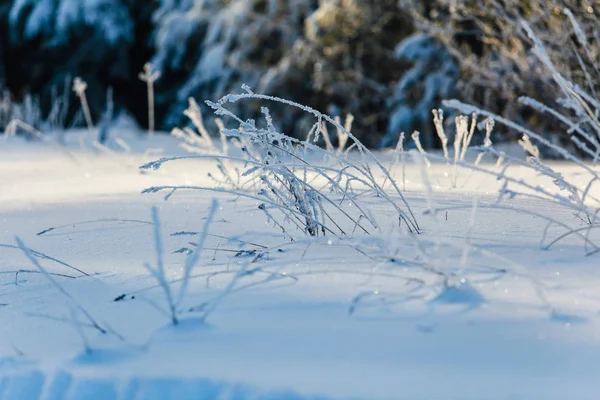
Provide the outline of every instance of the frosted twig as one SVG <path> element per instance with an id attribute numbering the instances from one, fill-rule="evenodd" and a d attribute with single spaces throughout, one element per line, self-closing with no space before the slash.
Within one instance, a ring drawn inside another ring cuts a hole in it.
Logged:
<path id="1" fill-rule="evenodd" d="M 343 130 L 337 128 L 338 146 L 338 154 L 342 154 L 345 148 L 348 141 L 349 137 Z M 344 126 L 346 132 L 350 132 L 351 130 L 354 119 L 354 116 L 351 114 L 347 114 Z"/>
<path id="2" fill-rule="evenodd" d="M 199 262 L 201 253 L 204 248 L 209 228 L 215 217 L 218 207 L 218 202 L 213 199 L 207 216 L 204 223 L 200 238 L 196 243 L 197 245 L 197 250 L 190 254 L 188 256 L 185 261 L 183 279 L 179 294 L 175 303 L 175 307 L 179 307 L 185 296 L 193 270 L 198 263 Z"/>
<path id="3" fill-rule="evenodd" d="M 94 126 L 91 114 L 86 95 L 86 91 L 88 86 L 86 82 L 83 81 L 81 77 L 76 77 L 73 82 L 73 90 L 76 94 L 80 100 L 86 123 L 88 129 L 92 130 Z"/>
<path id="4" fill-rule="evenodd" d="M 432 167 L 431 166 L 431 162 L 427 159 L 427 154 L 424 149 L 421 143 L 420 138 L 420 134 L 418 131 L 414 131 L 411 136 L 419 152 L 423 157 L 423 161 L 427 167 L 428 168 Z"/>
<path id="5" fill-rule="evenodd" d="M 38 251 L 28 248 L 28 249 L 33 256 L 43 259 L 46 259 L 61 265 L 67 268 L 78 272 L 84 276 L 89 276 L 89 274 L 83 271 L 60 260 Z M 0 248 L 20 249 L 19 246 L 11 245 L 0 243 Z"/>
<path id="6" fill-rule="evenodd" d="M 178 319 L 176 306 L 170 285 L 167 279 L 164 263 L 164 252 L 160 221 L 157 207 L 153 207 L 152 210 L 153 234 L 156 259 L 156 267 L 152 267 L 149 263 L 143 264 L 161 286 L 168 305 L 172 323 L 177 326 L 178 322 Z"/>
<path id="7" fill-rule="evenodd" d="M 153 135 L 155 127 L 155 123 L 154 96 L 154 82 L 159 79 L 161 75 L 160 71 L 153 71 L 153 65 L 148 61 L 144 66 L 144 70 L 139 75 L 139 79 L 147 84 L 148 117 L 149 134 Z"/>
<path id="8" fill-rule="evenodd" d="M 476 159 L 474 162 L 475 166 L 479 165 L 485 153 L 485 150 L 489 149 L 492 146 L 491 135 L 492 132 L 495 124 L 493 119 L 488 118 L 485 122 L 485 136 L 482 148 L 484 151 L 477 155 Z"/>
<path id="9" fill-rule="evenodd" d="M 320 125 L 321 127 L 320 132 L 323 134 L 323 138 L 325 142 L 327 152 L 331 152 L 333 151 L 333 147 L 327 126 L 325 121 L 321 121 Z M 315 137 L 315 141 L 318 140 L 318 136 L 316 133 Z M 339 121 L 339 117 L 336 117 L 336 122 Z M 317 134 L 319 132 L 318 128 L 317 130 Z M 318 124 L 314 126 L 318 127 Z"/>

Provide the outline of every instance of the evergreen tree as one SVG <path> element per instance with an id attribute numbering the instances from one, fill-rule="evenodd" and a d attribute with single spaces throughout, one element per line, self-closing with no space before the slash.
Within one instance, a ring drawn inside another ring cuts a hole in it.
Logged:
<path id="1" fill-rule="evenodd" d="M 104 108 L 106 91 L 114 86 L 118 105 L 123 106 L 135 79 L 145 60 L 133 60 L 131 55 L 140 53 L 134 50 L 145 45 L 137 43 L 139 32 L 137 26 L 143 17 L 150 18 L 151 12 L 139 13 L 140 4 L 148 2 L 141 0 L 14 0 L 10 7 L 7 24 L 9 32 L 6 52 L 4 57 L 8 84 L 12 93 L 19 98 L 22 94 L 31 92 L 40 96 L 42 108 L 48 113 L 55 98 L 54 93 L 65 88 L 64 82 L 68 77 L 81 76 L 88 84 L 88 98 L 94 119 L 98 121 Z M 71 118 L 77 105 L 77 101 L 71 101 Z"/>
<path id="2" fill-rule="evenodd" d="M 551 73 L 531 51 L 532 43 L 520 21 L 526 21 L 543 43 L 549 56 L 559 72 L 574 83 L 600 96 L 600 74 L 598 67 L 600 52 L 599 14 L 600 2 L 587 0 L 468 0 L 464 1 L 448 0 L 434 0 L 430 2 L 419 0 L 401 0 L 402 6 L 410 12 L 420 30 L 428 32 L 437 37 L 460 62 L 460 78 L 457 87 L 465 100 L 497 113 L 511 120 L 536 129 L 545 134 L 564 138 L 566 143 L 571 141 L 564 135 L 565 129 L 550 118 L 539 118 L 539 113 L 533 113 L 529 107 L 519 107 L 518 97 L 529 96 L 555 109 L 561 107 L 556 101 L 558 90 Z M 580 28 L 575 28 L 564 10 L 571 10 Z M 582 45 L 581 39 L 587 42 L 585 50 Z"/>

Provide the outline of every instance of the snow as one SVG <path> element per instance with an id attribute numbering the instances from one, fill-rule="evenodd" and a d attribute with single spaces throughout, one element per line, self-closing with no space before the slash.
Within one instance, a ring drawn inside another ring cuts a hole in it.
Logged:
<path id="1" fill-rule="evenodd" d="M 427 200 L 418 165 L 405 164 L 406 197 L 416 213 L 424 233 L 412 236 L 397 227 L 397 220 L 377 197 L 363 199 L 382 227 L 378 234 L 341 239 L 330 236 L 306 239 L 298 230 L 292 243 L 265 219 L 254 200 L 207 192 L 178 192 L 164 202 L 162 194 L 140 194 L 146 187 L 166 185 L 214 185 L 206 173 L 217 169 L 211 160 L 184 160 L 167 163 L 158 170 L 139 170 L 139 166 L 163 156 L 185 155 L 173 138 L 161 134 L 147 139 L 140 134 L 115 130 L 110 134 L 127 142 L 130 151 L 91 150 L 94 133 L 68 132 L 66 148 L 14 138 L 0 139 L 0 244 L 16 246 L 16 235 L 30 248 L 84 271 L 88 277 L 50 259 L 37 258 L 49 272 L 73 277 L 54 276 L 74 302 L 54 287 L 17 248 L 0 246 L 0 365 L 0 399 L 431 399 L 594 399 L 600 390 L 597 361 L 600 357 L 600 309 L 598 255 L 588 256 L 581 240 L 571 235 L 545 251 L 539 248 L 546 221 L 518 210 L 537 212 L 574 226 L 584 226 L 568 209 L 555 202 L 522 197 L 499 203 L 514 210 L 496 208 L 497 192 L 502 183 L 485 175 L 460 170 L 457 188 L 451 188 L 447 164 L 434 162 L 430 170 L 433 198 Z M 170 324 L 162 291 L 143 264 L 155 262 L 151 207 L 158 206 L 169 279 L 182 277 L 186 254 L 175 250 L 193 247 L 204 224 L 213 198 L 219 200 L 216 216 L 187 293 L 183 309 L 198 309 L 219 298 L 240 268 L 251 268 L 204 322 L 197 312 L 182 312 L 179 326 Z M 550 181 L 515 165 L 513 175 L 556 191 Z M 550 165 L 571 181 L 583 180 L 579 167 L 556 163 Z M 76 305 L 83 307 L 99 323 L 117 333 L 102 334 L 91 327 Z M 424 259 L 433 269 L 456 276 L 457 281 L 445 281 L 417 262 Z M 425 211 L 433 204 L 441 211 L 436 221 Z M 385 166 L 393 162 L 392 154 L 377 153 Z M 546 236 L 551 239 L 564 231 L 551 225 Z M 401 165 L 392 170 L 402 188 Z M 598 241 L 600 234 L 592 230 L 589 239 Z M 249 264 L 256 254 L 264 251 L 263 257 Z"/>

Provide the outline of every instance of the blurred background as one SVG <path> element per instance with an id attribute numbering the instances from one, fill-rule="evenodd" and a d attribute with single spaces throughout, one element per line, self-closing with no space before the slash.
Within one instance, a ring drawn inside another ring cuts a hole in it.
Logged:
<path id="1" fill-rule="evenodd" d="M 482 107 L 541 132 L 556 141 L 564 139 L 564 127 L 516 103 L 519 96 L 528 95 L 552 107 L 556 104 L 557 90 L 550 71 L 531 53 L 531 41 L 519 23 L 520 18 L 529 22 L 545 45 L 558 70 L 573 82 L 599 93 L 600 79 L 598 57 L 600 53 L 599 0 L 166 0 L 0 0 L 0 129 L 16 116 L 40 130 L 86 126 L 81 106 L 73 90 L 73 79 L 80 76 L 87 84 L 87 99 L 93 124 L 121 119 L 130 121 L 145 130 L 148 126 L 147 85 L 138 76 L 148 61 L 160 75 L 155 84 L 156 129 L 168 131 L 188 123 L 183 113 L 190 98 L 215 100 L 228 93 L 239 92 L 245 83 L 256 92 L 284 97 L 344 119 L 348 113 L 354 116 L 353 133 L 370 147 L 395 147 L 401 132 L 420 131 L 424 147 L 438 147 L 430 110 L 440 108 L 442 99 L 456 98 Z M 305 137 L 315 120 L 298 110 L 275 104 L 268 104 L 278 128 L 292 136 Z M 245 119 L 259 116 L 261 103 L 242 102 L 235 111 Z M 563 11 L 567 6 L 580 23 L 581 32 L 576 31 Z M 515 140 L 511 133 L 498 128 L 496 140 Z M 208 130 L 216 130 L 209 109 L 204 109 Z M 589 47 L 584 53 L 578 35 L 586 37 Z"/>

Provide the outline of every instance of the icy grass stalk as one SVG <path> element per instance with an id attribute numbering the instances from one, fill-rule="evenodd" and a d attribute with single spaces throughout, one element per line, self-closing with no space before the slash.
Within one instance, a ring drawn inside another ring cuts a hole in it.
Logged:
<path id="1" fill-rule="evenodd" d="M 5 129 L 6 125 L 10 122 L 11 118 L 12 120 L 11 115 L 12 101 L 8 90 L 4 90 L 0 99 L 0 129 Z"/>
<path id="2" fill-rule="evenodd" d="M 483 158 L 486 153 L 490 153 L 490 148 L 491 150 L 493 144 L 491 139 L 491 135 L 493 131 L 494 125 L 494 120 L 489 118 L 484 121 L 485 131 L 485 135 L 484 140 L 482 145 L 479 149 L 480 151 L 472 165 L 476 168 L 480 164 Z M 467 177 L 464 182 L 463 187 L 469 182 L 475 170 L 473 169 L 469 169 L 469 173 Z M 496 166 L 498 167 L 503 161 L 503 155 L 498 154 L 497 162 Z"/>
<path id="3" fill-rule="evenodd" d="M 51 144 L 59 150 L 70 159 L 70 160 L 76 164 L 79 164 L 79 162 L 67 148 L 63 146 L 56 140 L 47 140 L 43 133 L 32 126 L 20 120 L 14 119 L 7 125 L 4 133 L 5 137 L 15 136 L 18 129 L 22 129 L 24 130 L 36 138 Z"/>
<path id="4" fill-rule="evenodd" d="M 180 146 L 190 153 L 218 155 L 223 157 L 215 158 L 221 177 L 216 177 L 209 173 L 209 177 L 219 184 L 228 184 L 239 189 L 241 176 L 239 170 L 226 158 L 229 151 L 228 137 L 225 134 L 225 128 L 221 119 L 217 118 L 215 122 L 219 130 L 221 148 L 219 149 L 208 131 L 205 127 L 202 114 L 199 106 L 193 98 L 189 98 L 189 107 L 183 112 L 192 122 L 197 131 L 187 128 L 181 129 L 175 128 L 171 131 L 171 135 L 181 140 Z"/>
<path id="5" fill-rule="evenodd" d="M 149 135 L 153 135 L 155 128 L 155 106 L 154 85 L 155 81 L 159 79 L 161 75 L 160 71 L 154 71 L 153 66 L 149 61 L 144 66 L 143 71 L 139 75 L 140 80 L 146 83 L 147 87 L 148 116 L 148 127 Z"/>
<path id="6" fill-rule="evenodd" d="M 589 47 L 589 44 L 583 29 L 569 8 L 564 8 L 563 13 L 568 17 L 575 34 L 576 39 L 584 50 L 587 57 L 591 63 L 594 69 L 596 74 L 600 76 L 600 69 L 598 65 L 598 61 L 597 54 L 595 57 L 592 53 Z M 592 80 L 588 71 L 582 68 L 584 70 L 587 79 L 590 84 L 590 89 L 593 88 Z M 583 65 L 580 58 L 580 64 L 583 68 Z"/>
<path id="7" fill-rule="evenodd" d="M 13 129 L 15 125 L 11 126 L 11 122 L 16 120 L 20 121 L 24 125 L 23 129 L 34 136 L 40 137 L 32 131 L 38 131 L 34 127 L 42 126 L 42 114 L 39 97 L 33 96 L 29 93 L 25 95 L 23 101 L 20 103 L 13 103 L 9 91 L 4 91 L 0 99 L 0 132 Z"/>
<path id="8" fill-rule="evenodd" d="M 491 140 L 491 135 L 493 131 L 495 123 L 493 119 L 489 118 L 485 120 L 485 135 L 481 153 L 478 154 L 474 163 L 475 167 L 479 165 L 487 149 L 489 149 L 493 144 Z"/>
<path id="9" fill-rule="evenodd" d="M 598 112 L 600 108 L 600 102 L 597 101 L 594 94 L 591 95 L 586 93 L 559 73 L 547 52 L 543 43 L 537 36 L 529 25 L 525 21 L 521 21 L 521 25 L 534 44 L 533 51 L 534 55 L 540 60 L 552 75 L 554 80 L 558 85 L 565 96 L 565 98 L 559 100 L 563 107 L 572 110 L 579 119 L 578 124 L 586 124 L 593 132 L 596 138 L 600 139 L 600 121 L 598 118 Z M 576 21 L 574 26 L 578 40 L 584 40 L 584 47 L 586 47 L 586 43 L 582 32 Z M 565 10 L 568 17 L 571 11 Z M 596 108 L 596 112 L 592 111 L 592 106 Z M 571 22 L 575 21 L 570 14 Z M 593 59 L 591 63 L 596 63 Z"/>
<path id="10" fill-rule="evenodd" d="M 472 114 L 471 117 L 471 122 L 467 136 L 463 136 L 463 140 L 461 152 L 461 156 L 460 160 L 463 161 L 465 160 L 465 156 L 473 138 L 477 123 L 477 118 L 476 114 Z"/>
<path id="11" fill-rule="evenodd" d="M 449 155 L 447 146 L 448 142 L 448 138 L 446 134 L 444 129 L 443 122 L 444 118 L 442 108 L 437 110 L 432 110 L 436 132 L 441 142 L 444 158 L 449 159 Z"/>
<path id="12" fill-rule="evenodd" d="M 323 134 L 323 138 L 325 143 L 326 149 L 326 151 L 331 152 L 333 152 L 333 147 L 327 126 L 325 122 L 321 121 L 320 125 L 319 123 L 315 124 L 315 128 L 314 132 L 315 138 L 315 142 L 318 140 L 319 132 Z M 339 124 L 339 117 L 336 117 L 336 120 Z M 308 136 L 310 137 L 310 132 Z M 320 126 L 320 129 L 317 128 Z"/>
<path id="13" fill-rule="evenodd" d="M 512 157 L 508 157 L 508 162 L 499 173 L 469 163 L 458 161 L 458 166 L 491 176 L 499 180 L 503 180 L 504 184 L 500 190 L 497 204 L 488 206 L 478 206 L 492 209 L 524 213 L 548 221 L 549 225 L 542 236 L 540 246 L 546 250 L 550 245 L 544 245 L 546 232 L 549 226 L 553 224 L 565 229 L 564 237 L 574 234 L 582 239 L 586 247 L 590 246 L 594 249 L 589 254 L 597 251 L 599 247 L 591 241 L 582 229 L 574 228 L 554 218 L 535 212 L 520 208 L 502 205 L 500 201 L 504 199 L 512 199 L 518 196 L 528 197 L 540 200 L 553 201 L 585 217 L 590 224 L 594 223 L 597 210 L 588 207 L 583 200 L 583 196 L 579 194 L 581 190 L 569 183 L 559 174 L 540 162 L 535 158 L 531 158 L 529 163 Z M 531 184 L 519 178 L 514 178 L 506 175 L 508 167 L 515 164 L 524 167 L 532 169 L 553 180 L 554 184 L 560 189 L 569 192 L 568 196 L 552 193 L 543 186 Z M 531 193 L 526 193 L 507 188 L 509 184 L 531 191 Z M 501 155 L 491 145 L 486 151 L 497 156 Z M 448 207 L 441 210 L 447 211 L 465 208 L 460 206 L 458 207 Z M 438 157 L 430 154 L 430 158 L 443 160 L 443 157 Z M 584 196 L 589 189 L 590 183 L 583 192 Z M 600 204 L 600 200 L 595 199 Z"/>
<path id="14" fill-rule="evenodd" d="M 407 190 L 406 189 L 406 179 L 404 148 L 405 133 L 401 132 L 398 142 L 395 149 L 395 163 L 401 162 L 402 172 L 402 179 L 403 191 Z"/>
<path id="15" fill-rule="evenodd" d="M 497 122 L 528 136 L 532 139 L 536 140 L 539 144 L 543 145 L 556 152 L 566 160 L 572 162 L 588 173 L 597 178 L 599 177 L 596 172 L 577 157 L 569 152 L 565 149 L 551 142 L 547 139 L 526 128 L 523 127 L 518 124 L 491 112 L 477 108 L 477 107 L 463 103 L 457 100 L 447 100 L 443 102 L 445 106 L 455 109 L 466 114 L 474 114 L 493 119 Z"/>
<path id="16" fill-rule="evenodd" d="M 179 307 L 184 298 L 187 291 L 192 273 L 197 264 L 199 263 L 201 254 L 205 246 L 206 239 L 209 233 L 209 229 L 211 224 L 214 220 L 218 207 L 218 201 L 213 199 L 207 216 L 200 235 L 200 239 L 196 243 L 196 251 L 188 255 L 185 262 L 183 279 L 179 295 L 176 302 L 176 306 Z"/>
<path id="17" fill-rule="evenodd" d="M 221 154 L 225 155 L 229 154 L 229 146 L 227 137 L 224 135 L 225 127 L 223 122 L 220 118 L 216 118 L 215 120 L 215 124 L 217 125 L 219 132 L 221 144 Z"/>
<path id="18" fill-rule="evenodd" d="M 428 168 L 432 167 L 431 166 L 431 162 L 427 159 L 427 154 L 424 149 L 421 143 L 420 138 L 420 134 L 418 131 L 414 131 L 411 136 L 419 152 L 423 157 L 423 161 L 427 167 Z"/>
<path id="19" fill-rule="evenodd" d="M 262 134 L 255 126 L 254 121 L 244 121 L 225 108 L 225 103 L 234 103 L 246 99 L 251 99 L 271 101 L 277 102 L 301 109 L 303 111 L 313 115 L 317 118 L 317 123 L 324 121 L 331 124 L 338 129 L 345 133 L 348 137 L 354 141 L 353 146 L 358 149 L 364 163 L 361 165 L 350 165 L 354 168 L 360 171 L 372 184 L 372 186 L 378 188 L 378 195 L 386 197 L 399 214 L 399 219 L 407 224 L 409 231 L 418 233 L 420 230 L 419 226 L 412 210 L 401 191 L 391 177 L 388 170 L 384 167 L 374 154 L 367 148 L 350 132 L 328 115 L 321 113 L 314 109 L 295 102 L 272 96 L 257 94 L 253 93 L 247 86 L 242 86 L 246 93 L 227 95 L 217 102 L 213 102 L 207 101 L 207 104 L 214 109 L 217 115 L 228 115 L 240 124 L 240 129 L 236 131 L 227 131 L 239 136 L 241 131 L 242 133 L 247 132 L 253 134 Z M 369 165 L 371 160 L 392 184 L 394 190 L 399 197 L 405 209 L 401 208 L 386 195 L 382 188 L 376 181 Z M 287 143 L 304 143 L 307 149 L 319 151 L 322 150 L 317 147 L 305 142 L 299 142 L 289 137 L 280 134 L 279 137 Z M 346 164 L 349 162 L 342 159 L 335 154 L 328 152 L 327 155 L 331 158 Z"/>
<path id="20" fill-rule="evenodd" d="M 600 130 L 600 124 L 595 114 L 587 103 L 596 104 L 592 97 L 587 95 L 557 72 L 542 43 L 527 24 L 523 22 L 523 26 L 534 44 L 534 53 L 552 74 L 555 81 L 562 90 L 565 98 L 557 100 L 563 107 L 574 112 L 578 118 L 577 123 L 573 122 L 567 117 L 548 107 L 528 98 L 521 98 L 520 102 L 534 108 L 538 111 L 552 115 L 567 125 L 573 142 L 578 148 L 597 160 L 599 150 L 597 137 Z M 592 176 L 586 187 L 582 189 L 556 178 L 551 170 L 542 166 L 539 162 L 531 164 L 534 169 L 553 179 L 559 188 L 570 192 L 570 198 L 560 203 L 576 206 L 577 209 L 582 210 L 588 221 L 592 221 L 594 212 L 585 206 L 586 199 L 590 198 L 589 193 L 593 184 L 599 180 L 598 173 L 564 148 L 551 142 L 543 137 L 511 121 L 494 114 L 454 100 L 444 102 L 445 105 L 456 109 L 464 113 L 475 113 L 495 120 L 500 123 L 523 134 L 526 139 L 521 142 L 530 154 L 538 154 L 539 150 L 535 150 L 532 140 L 554 151 L 568 161 L 573 163 Z M 588 144 L 592 144 L 596 149 L 590 149 Z M 591 132 L 586 131 L 585 127 L 590 128 Z M 572 190 L 575 190 L 575 197 Z M 573 134 L 577 133 L 579 137 Z"/>
<path id="21" fill-rule="evenodd" d="M 76 77 L 73 82 L 73 90 L 76 94 L 80 100 L 86 123 L 88 129 L 92 130 L 94 126 L 91 114 L 86 95 L 87 83 L 83 81 L 81 77 Z"/>
<path id="22" fill-rule="evenodd" d="M 600 142 L 593 136 L 590 133 L 583 129 L 581 123 L 576 123 L 561 113 L 535 100 L 528 97 L 521 97 L 518 101 L 522 104 L 532 108 L 541 113 L 550 115 L 556 118 L 566 125 L 567 125 L 570 138 L 576 146 L 578 148 L 586 154 L 593 158 L 593 163 L 596 164 L 600 156 Z M 593 145 L 594 149 L 589 149 L 589 144 Z M 574 135 L 578 134 L 581 138 Z"/>
<path id="23" fill-rule="evenodd" d="M 402 217 L 402 211 L 376 181 L 370 168 L 353 163 L 333 150 L 329 152 L 311 144 L 312 134 L 318 132 L 322 121 L 317 121 L 308 137 L 303 141 L 289 137 L 276 131 L 267 109 L 263 107 L 263 113 L 267 122 L 267 129 L 258 129 L 253 121 L 240 121 L 240 128 L 236 130 L 221 128 L 221 134 L 231 139 L 232 143 L 240 142 L 241 158 L 222 155 L 204 155 L 163 159 L 147 164 L 141 168 L 158 168 L 167 161 L 190 158 L 213 158 L 223 163 L 227 162 L 244 164 L 245 171 L 241 175 L 257 185 L 256 195 L 243 192 L 241 186 L 233 189 L 187 186 L 156 187 L 145 189 L 145 193 L 166 190 L 170 191 L 166 198 L 170 197 L 175 191 L 183 189 L 204 190 L 230 194 L 260 200 L 260 209 L 267 215 L 267 219 L 288 234 L 282 224 L 276 221 L 274 210 L 283 215 L 285 222 L 291 223 L 310 236 L 337 232 L 344 237 L 348 228 L 342 226 L 343 221 L 350 222 L 353 228 L 366 233 L 370 233 L 363 225 L 367 222 L 377 229 L 377 224 L 368 209 L 357 200 L 352 188 L 353 184 L 362 185 L 376 195 L 385 198 Z M 302 155 L 308 151 L 320 152 L 327 158 L 340 164 L 332 167 L 309 164 Z M 327 185 L 320 189 L 310 182 L 318 177 L 327 181 Z M 350 213 L 339 205 L 348 200 L 354 208 Z M 338 215 L 332 215 L 329 209 L 334 209 Z M 333 195 L 340 195 L 341 199 L 334 198 Z M 315 178 L 309 178 L 309 171 Z"/>
<path id="24" fill-rule="evenodd" d="M 540 172 L 541 174 L 550 178 L 555 186 L 562 191 L 567 191 L 569 194 L 568 199 L 580 208 L 588 219 L 588 224 L 592 224 L 592 221 L 590 217 L 592 211 L 586 206 L 582 198 L 579 194 L 579 189 L 564 179 L 563 175 L 557 172 L 542 162 L 538 157 L 532 156 L 529 160 L 536 170 Z"/>
<path id="25" fill-rule="evenodd" d="M 33 136 L 39 139 L 43 139 L 44 137 L 43 133 L 27 123 L 18 119 L 12 119 L 7 125 L 5 129 L 5 136 L 9 137 L 12 136 L 16 136 L 17 129 L 22 129 L 24 130 Z"/>
<path id="26" fill-rule="evenodd" d="M 45 259 L 53 262 L 63 266 L 67 268 L 78 272 L 83 276 L 90 276 L 82 270 L 70 265 L 65 262 L 50 256 L 44 253 L 35 250 L 30 248 L 27 248 L 32 255 L 41 259 Z M 11 245 L 0 243 L 0 248 L 19 249 L 21 248 L 18 246 Z M 27 270 L 22 272 L 28 272 Z"/>
<path id="27" fill-rule="evenodd" d="M 294 239 L 289 233 L 288 233 L 284 226 L 279 223 L 276 218 L 274 218 L 265 204 L 266 203 L 261 203 L 258 207 L 258 209 L 262 211 L 265 215 L 267 219 L 267 221 L 272 223 L 282 231 L 283 235 L 288 237 L 293 243 Z M 295 222 L 294 218 L 289 218 L 287 219 L 291 220 Z M 298 224 L 297 226 L 298 226 L 300 230 L 301 228 Z M 285 213 L 285 210 L 282 211 Z M 274 202 L 271 203 L 275 204 Z"/>
<path id="28" fill-rule="evenodd" d="M 465 116 L 457 116 L 456 119 L 456 129 L 454 141 L 454 165 L 456 165 L 460 159 L 460 152 L 463 138 L 467 133 L 467 120 Z"/>
<path id="29" fill-rule="evenodd" d="M 167 190 L 175 191 L 181 189 L 206 190 L 232 194 L 255 199 L 265 198 L 269 200 L 268 204 L 277 208 L 283 213 L 287 214 L 288 220 L 296 220 L 301 217 L 308 218 L 311 224 L 318 222 L 311 217 L 310 213 L 300 211 L 298 202 L 304 195 L 301 190 L 291 190 L 289 183 L 296 182 L 302 186 L 307 193 L 311 193 L 311 199 L 319 202 L 318 209 L 323 210 L 320 214 L 329 217 L 321 203 L 328 203 L 364 232 L 368 231 L 358 223 L 359 221 L 339 207 L 334 199 L 312 185 L 307 181 L 305 176 L 298 177 L 294 169 L 298 165 L 280 160 L 276 163 L 271 162 L 267 165 L 263 160 L 252 155 L 248 149 L 244 148 L 244 153 L 252 159 L 237 159 L 233 157 L 209 156 L 189 156 L 166 158 L 155 161 L 141 167 L 157 169 L 165 162 L 182 159 L 198 159 L 205 158 L 244 162 L 249 167 L 242 176 L 252 175 L 260 171 L 264 172 L 258 178 L 266 187 L 258 191 L 258 196 L 234 190 L 219 188 L 183 186 L 157 187 L 145 189 L 145 193 Z M 346 198 L 362 213 L 362 217 L 376 228 L 377 226 L 367 209 L 363 208 L 349 193 L 349 185 L 350 179 L 367 187 L 372 183 L 352 174 L 346 169 L 342 171 L 335 168 L 323 167 L 308 164 L 303 161 L 301 168 L 305 175 L 307 171 L 314 171 L 327 180 L 329 186 L 334 192 L 338 191 Z M 344 175 L 348 180 L 344 188 L 340 181 Z M 331 233 L 334 231 L 319 223 L 321 228 Z M 339 226 L 333 219 L 332 224 Z M 329 177 L 333 173 L 338 177 Z M 291 204 L 299 207 L 287 207 Z M 377 187 L 370 188 L 375 191 Z M 339 228 L 341 234 L 345 233 Z"/>
<path id="30" fill-rule="evenodd" d="M 582 228 L 575 228 L 550 216 L 537 212 L 528 210 L 521 207 L 516 207 L 503 205 L 498 202 L 495 204 L 483 204 L 478 206 L 479 209 L 487 209 L 505 212 L 511 212 L 524 214 L 547 221 L 549 225 L 547 225 L 546 230 L 553 224 L 564 229 L 565 233 L 560 237 L 563 238 L 572 235 L 576 235 L 583 241 L 585 245 L 594 248 L 594 252 L 600 250 L 600 247 L 590 240 L 585 233 L 588 227 Z M 460 205 L 462 206 L 457 206 L 441 207 L 436 210 L 439 212 L 461 210 L 468 208 L 469 206 Z M 557 242 L 553 241 L 549 244 L 545 246 L 545 235 L 543 235 L 540 240 L 540 248 L 546 250 Z"/>
<path id="31" fill-rule="evenodd" d="M 352 114 L 348 114 L 345 121 L 344 126 L 344 130 L 336 129 L 338 141 L 338 147 L 337 151 L 339 155 L 343 153 L 349 138 L 348 134 L 345 132 L 350 132 L 352 128 L 353 120 L 354 122 L 354 117 Z M 336 120 L 338 123 L 340 122 Z"/>
<path id="32" fill-rule="evenodd" d="M 81 304 L 77 302 L 69 292 L 55 279 L 53 275 L 48 272 L 34 256 L 31 251 L 19 237 L 16 237 L 15 239 L 19 248 L 29 260 L 40 272 L 68 301 L 71 308 L 77 310 L 86 317 L 86 318 L 93 327 L 102 334 L 107 334 L 109 331 L 101 326 Z"/>
<path id="33" fill-rule="evenodd" d="M 539 159 L 540 155 L 540 153 L 539 148 L 532 143 L 531 140 L 528 135 L 524 134 L 523 134 L 522 138 L 518 141 L 518 143 L 523 149 L 523 150 L 531 156 L 531 158 L 538 159 Z"/>
<path id="34" fill-rule="evenodd" d="M 476 119 L 474 114 L 471 120 L 471 124 L 469 128 L 469 118 L 465 116 L 456 116 L 456 132 L 454 142 L 454 171 L 452 181 L 452 187 L 456 189 L 458 177 L 458 162 L 464 162 L 467 151 L 473 136 L 476 125 Z"/>
<path id="35" fill-rule="evenodd" d="M 156 260 L 156 266 L 152 267 L 149 263 L 144 264 L 145 268 L 149 271 L 159 284 L 163 291 L 169 310 L 169 314 L 174 325 L 178 324 L 177 310 L 171 287 L 167 277 L 164 265 L 164 252 L 161 229 L 161 226 L 157 207 L 152 207 L 152 216 L 154 240 Z"/>
<path id="36" fill-rule="evenodd" d="M 167 303 L 169 316 L 173 325 L 179 324 L 179 308 L 186 294 L 192 274 L 193 270 L 198 263 L 208 235 L 208 230 L 214 219 L 218 206 L 217 200 L 213 200 L 204 224 L 199 241 L 197 242 L 196 250 L 188 255 L 185 262 L 181 286 L 177 296 L 174 294 L 173 289 L 167 275 L 164 262 L 164 251 L 161 228 L 161 224 L 157 207 L 152 207 L 152 217 L 156 259 L 156 265 L 154 268 L 148 263 L 144 265 L 156 280 L 163 292 Z"/>

